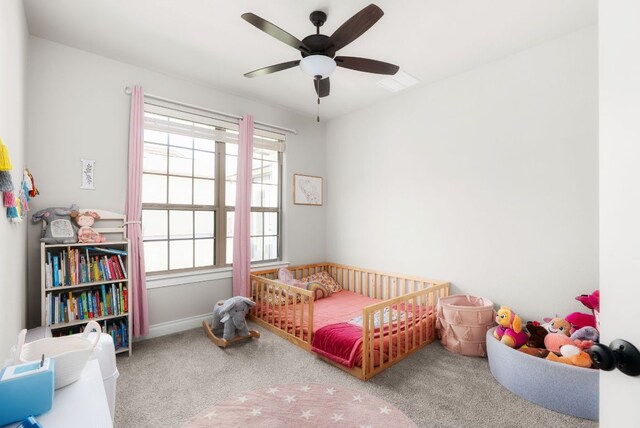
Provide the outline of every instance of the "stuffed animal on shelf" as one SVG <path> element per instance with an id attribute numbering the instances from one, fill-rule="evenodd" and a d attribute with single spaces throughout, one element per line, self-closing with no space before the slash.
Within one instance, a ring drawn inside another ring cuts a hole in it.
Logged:
<path id="1" fill-rule="evenodd" d="M 566 335 L 567 337 L 570 336 L 571 324 L 566 320 L 562 318 L 557 317 L 555 318 L 544 318 L 545 323 L 541 325 L 550 333 L 558 333 Z"/>
<path id="2" fill-rule="evenodd" d="M 92 226 L 96 220 L 100 219 L 100 217 L 96 212 L 88 211 L 80 214 L 76 211 L 71 213 L 71 216 L 75 218 L 76 223 L 81 226 L 78 231 L 78 243 L 101 243 L 106 241 L 105 237 L 93 229 Z"/>
<path id="3" fill-rule="evenodd" d="M 599 333 L 597 329 L 593 327 L 587 326 L 575 331 L 570 337 L 573 340 L 590 340 L 594 342 L 599 342 Z"/>
<path id="4" fill-rule="evenodd" d="M 235 336 L 244 337 L 248 337 L 250 334 L 245 318 L 251 308 L 255 306 L 255 302 L 246 297 L 240 296 L 235 296 L 224 301 L 220 301 L 214 306 L 213 315 L 213 319 L 211 327 L 213 331 L 218 337 L 221 332 L 224 340 L 231 341 Z"/>
<path id="5" fill-rule="evenodd" d="M 526 325 L 526 329 L 529 333 L 529 337 L 526 342 L 526 346 L 530 348 L 544 348 L 544 338 L 549 332 L 537 322 L 528 321 Z"/>
<path id="6" fill-rule="evenodd" d="M 526 343 L 528 336 L 526 332 L 522 328 L 522 322 L 519 316 L 514 313 L 508 306 L 503 306 L 496 312 L 496 321 L 498 325 L 494 333 L 494 337 L 508 346 L 514 348 L 519 348 Z"/>
<path id="7" fill-rule="evenodd" d="M 78 211 L 78 206 L 74 204 L 67 208 L 54 207 L 41 210 L 32 215 L 32 223 L 43 222 L 43 229 L 41 233 L 41 242 L 48 244 L 68 244 L 77 242 L 77 227 L 71 221 L 71 214 Z"/>

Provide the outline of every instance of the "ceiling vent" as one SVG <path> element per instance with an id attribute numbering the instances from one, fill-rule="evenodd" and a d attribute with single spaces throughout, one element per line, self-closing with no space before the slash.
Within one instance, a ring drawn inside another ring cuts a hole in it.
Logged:
<path id="1" fill-rule="evenodd" d="M 377 82 L 378 85 L 392 92 L 398 92 L 416 84 L 420 81 L 404 71 L 400 70 L 394 75 L 389 76 Z"/>

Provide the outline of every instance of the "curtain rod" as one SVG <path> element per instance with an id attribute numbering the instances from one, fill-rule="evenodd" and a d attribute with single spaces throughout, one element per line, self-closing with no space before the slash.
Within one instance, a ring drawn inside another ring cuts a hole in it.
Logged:
<path id="1" fill-rule="evenodd" d="M 195 109 L 210 113 L 221 116 L 238 120 L 242 119 L 242 116 L 218 111 L 182 102 L 166 98 L 151 94 L 146 94 L 145 92 L 144 96 L 148 98 L 171 103 L 181 106 Z M 298 136 L 298 130 L 275 125 L 262 122 L 254 120 L 254 124 L 259 125 L 277 130 L 284 131 Z M 125 89 L 125 93 L 129 96 L 132 92 L 131 88 L 127 86 Z"/>

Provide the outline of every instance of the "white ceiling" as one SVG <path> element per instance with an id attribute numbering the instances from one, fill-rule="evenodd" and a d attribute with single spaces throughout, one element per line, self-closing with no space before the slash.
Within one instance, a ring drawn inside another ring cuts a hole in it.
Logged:
<path id="1" fill-rule="evenodd" d="M 240 18 L 243 12 L 252 12 L 301 39 L 315 31 L 307 17 L 313 10 L 323 10 L 329 18 L 320 33 L 329 35 L 351 16 L 371 2 L 360 0 L 234 0 L 24 0 L 29 31 L 33 35 L 121 61 L 189 79 L 226 92 L 279 105 L 315 118 L 316 98 L 312 80 L 297 68 L 250 79 L 243 77 L 243 73 L 265 66 L 301 58 L 296 50 L 260 31 Z M 596 23 L 598 0 L 378 0 L 376 4 L 386 13 L 371 29 L 358 39 L 338 52 L 339 55 L 366 57 L 396 64 L 404 71 L 420 79 L 422 85 L 456 74 Z M 378 102 L 394 95 L 376 84 L 383 76 L 338 68 L 331 76 L 331 95 L 322 100 L 322 118 L 327 120 Z"/>

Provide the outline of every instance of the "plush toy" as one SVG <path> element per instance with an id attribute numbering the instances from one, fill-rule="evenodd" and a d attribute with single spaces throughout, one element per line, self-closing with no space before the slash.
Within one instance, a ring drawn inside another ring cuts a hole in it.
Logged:
<path id="1" fill-rule="evenodd" d="M 497 326 L 494 332 L 494 336 L 503 343 L 513 348 L 519 348 L 526 343 L 528 336 L 526 332 L 522 328 L 522 323 L 520 317 L 513 312 L 508 306 L 503 306 L 497 311 L 496 318 Z"/>
<path id="2" fill-rule="evenodd" d="M 68 244 L 77 242 L 77 227 L 71 221 L 71 213 L 78 210 L 78 205 L 71 205 L 71 208 L 46 208 L 35 213 L 32 217 L 33 224 L 43 221 L 43 228 L 40 241 L 49 244 Z"/>
<path id="3" fill-rule="evenodd" d="M 565 345 L 574 345 L 583 350 L 588 349 L 594 344 L 591 340 L 573 340 L 565 335 L 561 333 L 550 333 L 545 336 L 544 341 L 544 347 L 549 350 L 553 352 L 560 352 L 561 347 Z"/>
<path id="4" fill-rule="evenodd" d="M 211 327 L 214 333 L 219 336 L 222 332 L 222 337 L 228 341 L 237 336 L 242 337 L 249 337 L 249 332 L 245 317 L 248 313 L 251 307 L 255 306 L 255 302 L 246 297 L 240 296 L 236 296 L 224 301 L 220 301 L 214 306 L 213 313 L 213 319 Z"/>
<path id="5" fill-rule="evenodd" d="M 594 342 L 599 342 L 599 333 L 597 329 L 593 327 L 587 326 L 575 331 L 570 337 L 573 340 L 590 340 Z"/>
<path id="6" fill-rule="evenodd" d="M 584 294 L 574 298 L 582 303 L 588 308 L 592 310 L 595 320 L 595 328 L 599 330 L 599 319 L 600 307 L 599 305 L 600 301 L 599 290 L 595 290 L 592 294 L 588 295 Z"/>
<path id="7" fill-rule="evenodd" d="M 587 326 L 595 328 L 596 324 L 595 316 L 583 313 L 578 312 L 574 312 L 564 317 L 571 325 L 570 335 L 571 333 L 572 335 L 575 331 Z"/>
<path id="8" fill-rule="evenodd" d="M 75 218 L 76 223 L 81 226 L 78 231 L 78 243 L 101 243 L 106 241 L 106 238 L 91 227 L 96 220 L 100 219 L 99 215 L 96 212 L 88 211 L 81 214 L 76 211 L 71 213 L 71 216 Z"/>
<path id="9" fill-rule="evenodd" d="M 544 318 L 545 323 L 541 325 L 550 333 L 560 333 L 565 335 L 568 337 L 571 333 L 570 334 L 571 325 L 568 321 L 562 318 L 557 317 L 555 318 Z"/>
<path id="10" fill-rule="evenodd" d="M 561 347 L 560 352 L 561 356 L 557 356 L 554 352 L 549 352 L 546 358 L 548 360 L 581 367 L 587 368 L 591 367 L 592 363 L 591 356 L 577 347 L 572 345 L 565 345 Z"/>
<path id="11" fill-rule="evenodd" d="M 544 339 L 548 332 L 547 330 L 536 322 L 529 321 L 526 325 L 526 329 L 529 333 L 529 337 L 526 342 L 526 346 L 530 348 L 544 348 Z"/>

